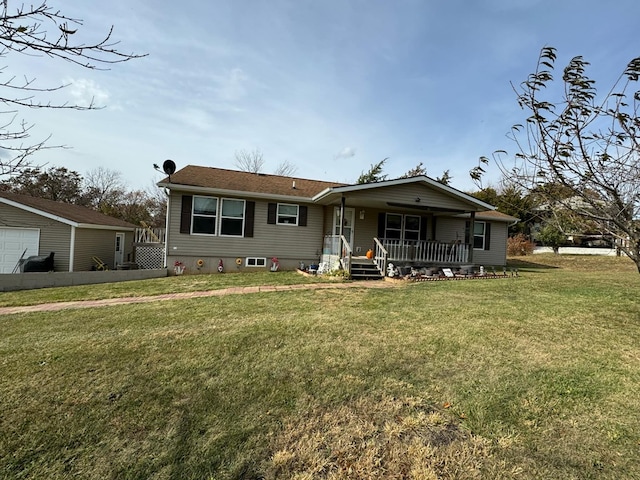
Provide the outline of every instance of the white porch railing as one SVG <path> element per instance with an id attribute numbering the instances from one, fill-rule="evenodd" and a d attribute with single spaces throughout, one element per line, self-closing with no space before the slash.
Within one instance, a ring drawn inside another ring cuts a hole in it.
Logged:
<path id="1" fill-rule="evenodd" d="M 381 272 L 385 272 L 389 262 L 410 262 L 432 264 L 453 264 L 451 265 L 471 263 L 470 255 L 471 245 L 459 242 L 446 243 L 434 241 L 405 241 L 394 239 L 380 239 L 374 237 L 374 261 Z M 337 268 L 338 261 L 346 269 L 350 269 L 352 253 L 350 246 L 344 236 L 334 235 L 325 235 L 323 245 L 323 262 L 332 259 L 331 268 Z"/>
<path id="2" fill-rule="evenodd" d="M 163 268 L 166 262 L 165 255 L 166 228 L 152 228 L 144 225 L 142 228 L 136 228 L 134 242 L 134 258 L 140 269 L 148 269 Z"/>
<path id="3" fill-rule="evenodd" d="M 460 264 L 469 263 L 471 245 L 459 242 L 444 243 L 433 241 L 411 241 L 391 239 L 381 239 L 380 242 L 387 251 L 389 261 L 402 261 L 427 263 Z"/>
<path id="4" fill-rule="evenodd" d="M 350 273 L 351 262 L 352 258 L 352 250 L 346 238 L 340 235 L 326 235 L 323 242 L 322 263 L 329 263 L 326 267 L 329 271 L 341 267 Z"/>
<path id="5" fill-rule="evenodd" d="M 379 240 L 379 239 L 374 237 L 375 250 L 374 255 L 374 261 L 379 271 L 384 275 L 386 274 L 387 262 L 389 256 L 388 252 L 383 245 Z"/>
<path id="6" fill-rule="evenodd" d="M 153 228 L 144 226 L 146 227 L 136 228 L 135 232 L 135 236 L 134 243 L 165 243 L 166 237 L 166 228 Z"/>

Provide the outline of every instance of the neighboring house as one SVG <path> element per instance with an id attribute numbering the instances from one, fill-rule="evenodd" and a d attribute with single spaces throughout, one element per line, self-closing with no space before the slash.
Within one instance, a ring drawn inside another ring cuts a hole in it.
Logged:
<path id="1" fill-rule="evenodd" d="M 169 191 L 166 247 L 167 265 L 184 264 L 188 271 L 214 272 L 221 260 L 225 271 L 233 271 L 271 268 L 276 258 L 281 269 L 295 269 L 302 263 L 340 265 L 350 270 L 357 257 L 363 257 L 371 248 L 378 271 L 385 272 L 389 262 L 399 265 L 428 265 L 443 266 L 488 265 L 501 266 L 506 264 L 507 226 L 518 219 L 494 211 L 494 207 L 451 187 L 424 176 L 353 185 L 197 166 L 187 166 L 157 184 Z"/>
<path id="2" fill-rule="evenodd" d="M 48 255 L 54 251 L 54 271 L 70 272 L 91 270 L 95 265 L 92 257 L 100 258 L 110 269 L 131 260 L 135 225 L 100 213 L 85 207 L 18 194 L 0 191 L 0 273 L 12 273 L 21 257 L 25 258 L 35 255 Z"/>

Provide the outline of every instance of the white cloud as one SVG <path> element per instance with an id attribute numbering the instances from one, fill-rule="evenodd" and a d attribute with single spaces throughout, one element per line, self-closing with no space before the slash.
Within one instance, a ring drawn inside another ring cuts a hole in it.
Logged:
<path id="1" fill-rule="evenodd" d="M 92 105 L 95 107 L 102 107 L 106 106 L 109 99 L 109 93 L 92 80 L 82 78 L 78 79 L 70 78 L 63 79 L 64 85 L 68 85 L 65 92 L 68 92 L 72 98 L 72 103 L 81 106 L 87 106 Z"/>
<path id="2" fill-rule="evenodd" d="M 347 146 L 342 149 L 335 157 L 336 159 L 343 158 L 349 158 L 355 156 L 357 150 L 353 147 Z"/>

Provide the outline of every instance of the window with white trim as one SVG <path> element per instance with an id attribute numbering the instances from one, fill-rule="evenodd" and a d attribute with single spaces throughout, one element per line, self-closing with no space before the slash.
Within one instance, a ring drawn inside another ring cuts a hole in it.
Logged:
<path id="1" fill-rule="evenodd" d="M 414 215 L 407 215 L 387 213 L 385 223 L 385 239 L 412 240 L 420 240 L 421 221 L 421 217 Z"/>
<path id="2" fill-rule="evenodd" d="M 398 214 L 394 214 L 386 213 L 385 236 L 386 239 L 402 239 L 402 215 Z"/>
<path id="3" fill-rule="evenodd" d="M 248 267 L 266 267 L 267 263 L 267 259 L 263 257 L 247 257 L 245 261 L 245 266 Z"/>
<path id="4" fill-rule="evenodd" d="M 191 224 L 192 226 L 191 233 L 196 234 L 204 234 L 215 235 L 217 222 L 218 198 L 214 197 L 194 196 L 193 199 L 192 220 Z"/>
<path id="5" fill-rule="evenodd" d="M 486 231 L 486 222 L 481 222 L 478 221 L 474 222 L 473 243 L 473 249 L 485 249 Z"/>
<path id="6" fill-rule="evenodd" d="M 221 198 L 220 219 L 220 236 L 243 236 L 244 228 L 245 204 L 244 200 Z"/>
<path id="7" fill-rule="evenodd" d="M 420 238 L 421 217 L 414 215 L 405 215 L 404 220 L 404 240 L 419 240 Z"/>
<path id="8" fill-rule="evenodd" d="M 284 204 L 278 203 L 277 206 L 276 219 L 276 223 L 280 225 L 298 225 L 299 213 L 299 206 L 292 204 Z"/>

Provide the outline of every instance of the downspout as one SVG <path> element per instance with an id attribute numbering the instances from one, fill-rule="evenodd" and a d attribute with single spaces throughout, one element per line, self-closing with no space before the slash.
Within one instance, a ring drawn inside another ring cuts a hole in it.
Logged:
<path id="1" fill-rule="evenodd" d="M 76 227 L 72 225 L 71 228 L 70 242 L 69 259 L 69 266 L 68 271 L 73 273 L 74 269 L 75 246 L 76 236 Z"/>
<path id="2" fill-rule="evenodd" d="M 474 226 L 475 220 L 475 216 L 476 212 L 472 211 L 470 214 L 470 229 L 469 236 L 470 244 L 469 259 L 469 263 L 473 264 L 474 250 L 474 233 L 475 229 Z"/>

